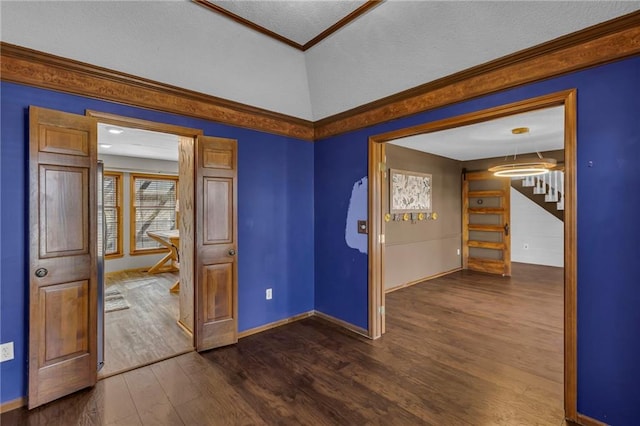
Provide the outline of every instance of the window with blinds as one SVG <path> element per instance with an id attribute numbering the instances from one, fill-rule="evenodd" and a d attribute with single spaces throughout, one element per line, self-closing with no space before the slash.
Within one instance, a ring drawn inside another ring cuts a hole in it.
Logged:
<path id="1" fill-rule="evenodd" d="M 162 175 L 149 175 L 131 174 L 131 253 L 147 253 L 155 251 L 165 251 L 160 244 L 148 236 L 147 231 L 164 231 L 176 229 L 177 224 L 176 211 L 177 189 L 177 177 Z"/>
<path id="2" fill-rule="evenodd" d="M 122 173 L 112 172 L 105 171 L 103 179 L 103 204 L 105 232 L 104 236 L 105 240 L 105 257 L 119 257 L 123 255 L 122 243 Z"/>

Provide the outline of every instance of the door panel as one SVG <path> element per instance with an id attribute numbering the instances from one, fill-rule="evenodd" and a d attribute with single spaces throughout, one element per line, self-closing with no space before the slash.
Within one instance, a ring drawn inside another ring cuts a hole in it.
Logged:
<path id="1" fill-rule="evenodd" d="M 206 148 L 203 151 L 203 167 L 207 168 L 220 169 L 233 169 L 234 153 L 228 150 L 222 150 Z"/>
<path id="2" fill-rule="evenodd" d="M 75 129 L 67 129 L 63 127 L 58 127 L 59 124 L 64 125 L 64 119 L 57 123 L 42 123 L 39 127 L 39 144 L 41 152 L 47 152 L 74 155 L 89 157 L 89 135 L 85 133 L 75 131 Z"/>
<path id="3" fill-rule="evenodd" d="M 35 107 L 30 107 L 30 200 L 30 264 L 29 379 L 28 406 L 33 408 L 78 390 L 95 384 L 97 359 L 97 282 L 96 261 L 96 146 L 97 125 L 94 119 Z"/>
<path id="4" fill-rule="evenodd" d="M 233 179 L 223 178 L 204 178 L 204 203 L 208 214 L 204 218 L 204 226 L 206 238 L 203 242 L 205 244 L 231 243 L 233 231 L 233 210 L 232 206 L 233 200 Z"/>
<path id="5" fill-rule="evenodd" d="M 229 263 L 206 266 L 204 271 L 205 281 L 205 295 L 204 299 L 205 305 L 205 319 L 206 323 L 224 320 L 232 318 L 232 312 L 233 272 L 233 265 Z"/>
<path id="6" fill-rule="evenodd" d="M 494 177 L 490 172 L 467 172 L 463 176 L 463 267 L 467 269 L 507 276 L 511 275 L 509 220 L 510 222 L 510 179 Z"/>
<path id="7" fill-rule="evenodd" d="M 79 281 L 61 285 L 49 286 L 40 289 L 40 315 L 44 325 L 41 338 L 43 343 L 40 350 L 40 361 L 42 365 L 50 365 L 78 354 L 86 354 L 89 348 L 88 289 L 88 281 Z"/>
<path id="8" fill-rule="evenodd" d="M 231 344 L 237 343 L 237 214 L 236 210 L 237 192 L 237 149 L 235 140 L 209 137 L 198 137 L 196 143 L 196 217 L 196 249 L 195 262 L 197 274 L 196 279 L 196 348 L 200 351 Z"/>
<path id="9" fill-rule="evenodd" d="M 87 168 L 71 167 L 58 167 L 50 165 L 41 165 L 39 170 L 40 182 L 40 258 L 65 256 L 88 253 L 89 209 L 88 199 L 89 179 Z M 74 198 L 80 196 L 79 203 Z"/>

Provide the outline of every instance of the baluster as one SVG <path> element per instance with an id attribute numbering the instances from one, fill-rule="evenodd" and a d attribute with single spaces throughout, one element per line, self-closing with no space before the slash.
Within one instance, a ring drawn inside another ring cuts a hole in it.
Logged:
<path id="1" fill-rule="evenodd" d="M 534 194 L 543 194 L 546 192 L 544 186 L 544 175 L 540 176 L 536 176 L 537 182 L 536 186 L 534 189 Z"/>
<path id="2" fill-rule="evenodd" d="M 558 202 L 558 193 L 557 189 L 558 181 L 558 171 L 550 171 L 549 182 L 549 191 L 545 198 L 545 202 Z"/>
<path id="3" fill-rule="evenodd" d="M 564 185 L 564 171 L 560 171 L 560 181 L 559 190 L 560 188 L 559 195 L 559 200 L 557 204 L 557 209 L 560 210 L 564 210 L 564 192 L 565 194 Z"/>

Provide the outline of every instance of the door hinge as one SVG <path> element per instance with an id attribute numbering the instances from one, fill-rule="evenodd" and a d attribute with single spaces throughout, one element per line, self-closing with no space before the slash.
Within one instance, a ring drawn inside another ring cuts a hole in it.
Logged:
<path id="1" fill-rule="evenodd" d="M 380 162 L 379 165 L 379 170 L 382 172 L 386 172 L 387 168 L 386 162 Z"/>
<path id="2" fill-rule="evenodd" d="M 379 309 L 379 314 L 381 315 L 385 315 L 385 306 L 380 306 Z"/>
<path id="3" fill-rule="evenodd" d="M 379 244 L 384 244 L 385 242 L 385 234 L 379 234 Z"/>

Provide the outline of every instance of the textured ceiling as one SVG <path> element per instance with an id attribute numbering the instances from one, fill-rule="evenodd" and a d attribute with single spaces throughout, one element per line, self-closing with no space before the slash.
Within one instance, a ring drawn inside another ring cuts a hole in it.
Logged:
<path id="1" fill-rule="evenodd" d="M 523 113 L 466 126 L 394 140 L 392 144 L 412 149 L 430 153 L 457 160 L 464 161 L 564 149 L 564 107 L 560 106 Z M 527 134 L 512 134 L 511 130 L 518 127 L 528 127 L 531 131 Z"/>
<path id="2" fill-rule="evenodd" d="M 490 61 L 596 24 L 640 9 L 640 2 L 600 1 L 408 1 L 388 0 L 306 52 L 306 63 L 314 121 L 318 120 Z"/>
<path id="3" fill-rule="evenodd" d="M 202 6 L 189 1 L 0 1 L 1 37 L 3 41 L 104 67 L 230 100 L 309 120 L 318 120 L 530 47 L 640 9 L 640 1 L 413 1 L 387 0 L 304 52 L 268 37 L 221 15 L 204 11 Z M 234 1 L 261 16 L 264 7 L 277 8 L 280 2 Z M 291 16 L 277 24 L 298 36 L 299 27 L 310 25 L 306 17 L 303 25 Z M 340 2 L 327 1 L 322 12 L 314 12 L 312 21 L 319 19 Z"/>
<path id="4" fill-rule="evenodd" d="M 209 0 L 209 3 L 219 6 L 232 13 L 252 22 L 301 45 L 305 44 L 367 2 L 350 0 L 334 1 L 303 0 L 289 1 L 224 1 Z"/>

